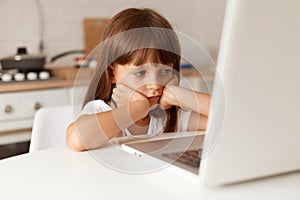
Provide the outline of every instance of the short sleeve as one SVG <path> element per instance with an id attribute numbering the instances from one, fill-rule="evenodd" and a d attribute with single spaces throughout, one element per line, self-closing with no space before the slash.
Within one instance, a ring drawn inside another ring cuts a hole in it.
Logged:
<path id="1" fill-rule="evenodd" d="M 108 105 L 108 104 L 101 100 L 95 100 L 88 102 L 84 107 L 81 112 L 80 115 L 87 114 L 95 114 L 101 112 L 103 112 L 108 111 L 113 109 Z"/>

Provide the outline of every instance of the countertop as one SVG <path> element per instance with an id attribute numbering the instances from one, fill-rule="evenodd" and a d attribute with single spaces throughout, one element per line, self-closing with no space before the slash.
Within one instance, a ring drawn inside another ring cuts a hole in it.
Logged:
<path id="1" fill-rule="evenodd" d="M 6 82 L 1 82 L 0 85 L 0 93 L 7 92 L 15 92 L 32 90 L 45 89 L 54 88 L 69 87 L 73 87 L 76 79 L 76 85 L 80 84 L 84 84 L 88 83 L 89 79 L 91 76 L 93 72 L 93 70 L 88 68 L 80 68 L 80 78 L 76 77 L 78 76 L 79 68 L 66 66 L 60 66 L 56 67 L 47 68 L 45 69 L 50 70 L 51 76 L 49 79 L 45 80 L 27 81 L 22 81 L 18 82 L 16 81 L 10 82 L 4 83 Z"/>

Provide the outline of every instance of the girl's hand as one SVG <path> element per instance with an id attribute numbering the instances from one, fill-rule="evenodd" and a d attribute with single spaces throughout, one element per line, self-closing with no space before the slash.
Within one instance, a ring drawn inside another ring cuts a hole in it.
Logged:
<path id="1" fill-rule="evenodd" d="M 163 109 L 169 109 L 172 105 L 179 106 L 180 103 L 177 96 L 176 91 L 179 87 L 179 82 L 177 76 L 174 75 L 172 79 L 165 85 L 162 96 L 160 99 L 160 107 Z"/>
<path id="2" fill-rule="evenodd" d="M 123 106 L 128 106 L 128 105 L 137 101 L 142 101 L 146 103 L 150 107 L 148 99 L 143 95 L 136 91 L 121 83 L 122 84 L 118 84 L 116 88 L 113 89 L 112 100 L 116 103 L 118 107 Z"/>
<path id="3" fill-rule="evenodd" d="M 167 109 L 169 108 L 173 105 L 180 107 L 182 109 L 187 110 L 191 110 L 196 113 L 198 113 L 204 116 L 208 116 L 209 112 L 211 99 L 210 95 L 196 91 L 181 87 L 177 85 L 172 84 L 175 82 L 176 83 L 173 79 L 171 82 L 166 85 L 163 91 L 163 94 L 160 100 L 160 107 L 163 109 Z"/>

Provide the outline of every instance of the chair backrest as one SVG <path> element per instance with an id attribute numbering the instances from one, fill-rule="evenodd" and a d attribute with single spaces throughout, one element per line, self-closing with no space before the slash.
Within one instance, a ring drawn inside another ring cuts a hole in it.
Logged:
<path id="1" fill-rule="evenodd" d="M 34 119 L 33 125 L 30 145 L 29 152 L 33 152 L 39 150 L 55 147 L 62 146 L 66 146 L 66 130 L 69 124 L 74 120 L 73 113 L 73 105 L 66 105 L 64 106 L 50 107 L 46 107 L 41 109 L 36 112 Z"/>

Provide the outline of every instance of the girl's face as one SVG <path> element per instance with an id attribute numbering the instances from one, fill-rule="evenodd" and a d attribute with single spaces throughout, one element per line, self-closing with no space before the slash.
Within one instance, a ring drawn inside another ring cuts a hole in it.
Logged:
<path id="1" fill-rule="evenodd" d="M 142 94 L 147 97 L 151 105 L 158 104 L 163 91 L 164 86 L 173 78 L 173 67 L 171 66 L 160 64 L 147 63 L 142 65 L 138 66 L 132 64 L 122 65 L 117 65 L 113 67 L 114 75 L 114 80 L 113 82 L 117 84 L 121 83 Z"/>

